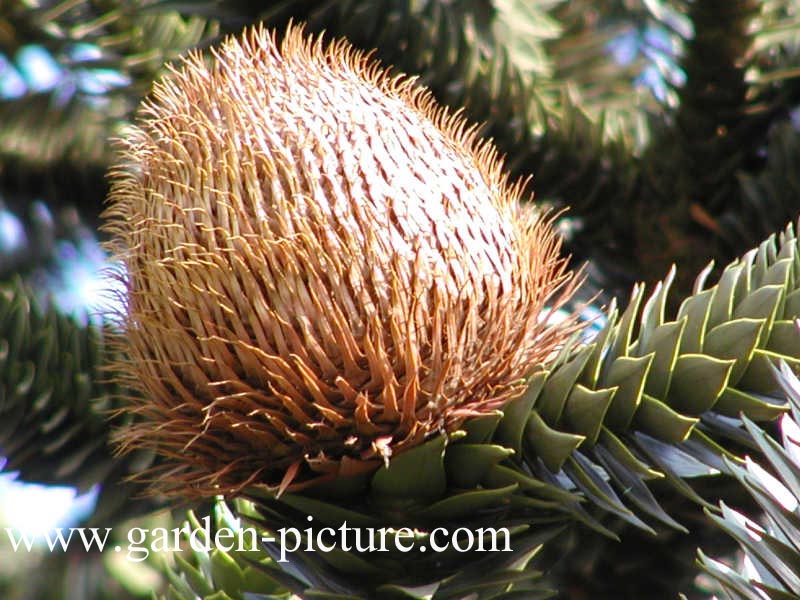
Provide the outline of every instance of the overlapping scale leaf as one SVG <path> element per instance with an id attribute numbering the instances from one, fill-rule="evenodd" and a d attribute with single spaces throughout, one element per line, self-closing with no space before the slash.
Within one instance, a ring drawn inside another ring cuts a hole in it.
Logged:
<path id="1" fill-rule="evenodd" d="M 732 600 L 783 600 L 800 597 L 800 517 L 797 510 L 800 505 L 800 378 L 783 362 L 778 378 L 782 389 L 791 404 L 791 413 L 783 416 L 781 422 L 782 439 L 780 443 L 745 417 L 745 423 L 763 456 L 759 462 L 748 459 L 744 466 L 729 464 L 731 470 L 744 488 L 763 510 L 763 518 L 760 524 L 722 503 L 719 514 L 706 511 L 713 522 L 737 541 L 746 557 L 742 569 L 735 568 L 706 555 L 702 550 L 698 551 L 698 563 L 703 570 L 717 580 Z"/>
<path id="2" fill-rule="evenodd" d="M 447 438 L 439 437 L 396 457 L 378 472 L 341 479 L 302 493 L 276 495 L 274 490 L 251 486 L 244 501 L 236 504 L 236 515 L 272 539 L 264 542 L 264 556 L 256 560 L 248 556 L 247 564 L 258 565 L 266 574 L 292 593 L 305 598 L 391 598 L 443 600 L 474 593 L 478 599 L 549 597 L 550 593 L 538 580 L 541 574 L 530 563 L 542 546 L 560 531 L 573 512 L 591 524 L 592 518 L 579 507 L 580 497 L 521 470 L 508 461 L 515 450 L 491 441 L 503 419 L 499 413 L 471 421 L 463 430 Z M 239 597 L 227 587 L 220 588 L 215 577 L 181 563 L 182 580 L 173 582 L 170 598 L 192 598 L 221 589 L 232 598 Z M 334 545 L 325 552 L 311 551 L 326 528 L 336 532 L 333 540 L 325 538 L 324 543 Z M 521 437 L 525 432 L 513 432 L 507 423 L 504 434 Z M 297 537 L 282 537 L 280 532 L 296 532 Z M 281 539 L 288 539 L 287 549 L 281 546 Z M 458 530 L 458 543 L 451 541 Z"/>
<path id="3" fill-rule="evenodd" d="M 442 600 L 469 597 L 477 599 L 546 598 L 553 594 L 538 582 L 542 573 L 526 567 L 544 543 L 559 531 L 555 527 L 515 534 L 513 548 L 506 552 L 475 552 L 471 561 L 461 560 L 457 551 L 439 553 L 433 562 L 420 547 L 430 543 L 430 533 L 419 530 L 375 529 L 369 534 L 365 528 L 377 524 L 371 519 L 365 519 L 358 513 L 307 498 L 290 496 L 283 502 L 272 502 L 265 496 L 256 503 L 238 500 L 235 514 L 220 500 L 214 507 L 213 521 L 203 521 L 190 512 L 183 531 L 188 543 L 168 573 L 167 600 L 213 599 L 252 600 L 259 598 L 322 598 L 333 600 L 372 598 L 407 600 Z M 362 547 L 373 546 L 371 551 L 362 553 L 328 547 L 334 539 L 350 535 L 347 545 Z M 482 541 L 488 548 L 497 542 L 486 535 Z M 227 542 L 219 544 L 220 531 Z M 354 533 L 356 527 L 362 528 L 357 539 Z M 403 552 L 412 542 L 415 549 Z"/>
<path id="4" fill-rule="evenodd" d="M 105 525 L 132 512 L 121 513 L 120 508 L 126 504 L 133 513 L 155 505 L 155 501 L 130 502 L 134 489 L 122 480 L 133 472 L 148 466 L 153 460 L 149 454 L 139 453 L 126 460 L 117 460 L 108 444 L 112 425 L 108 419 L 110 411 L 115 408 L 116 386 L 103 371 L 108 351 L 108 332 L 97 326 L 87 326 L 53 308 L 43 308 L 30 290 L 18 279 L 0 286 L 0 456 L 4 459 L 3 470 L 18 473 L 22 480 L 47 484 L 75 486 L 83 492 L 101 483 L 101 490 L 94 518 Z"/>
<path id="5" fill-rule="evenodd" d="M 739 459 L 725 447 L 730 443 L 753 445 L 748 432 L 743 428 L 740 413 L 754 420 L 775 419 L 786 409 L 771 367 L 781 359 L 796 371 L 800 368 L 800 337 L 795 326 L 800 306 L 794 299 L 800 287 L 800 248 L 792 225 L 727 267 L 714 287 L 705 285 L 708 269 L 698 277 L 693 295 L 684 300 L 674 319 L 666 319 L 667 296 L 674 271 L 657 287 L 645 303 L 643 286 L 635 286 L 628 308 L 620 316 L 612 304 L 604 329 L 591 344 L 558 359 L 548 372 L 537 377 L 521 404 L 532 411 L 522 426 L 514 403 L 509 408 L 515 418 L 513 436 L 501 420 L 497 438 L 517 452 L 510 460 L 520 467 L 536 465 L 538 476 L 582 495 L 589 503 L 643 528 L 649 528 L 641 518 L 647 517 L 676 528 L 680 526 L 662 509 L 646 483 L 653 478 L 664 479 L 686 496 L 702 503 L 687 479 L 727 471 Z"/>
<path id="6" fill-rule="evenodd" d="M 166 568 L 167 586 L 164 598 L 171 600 L 252 600 L 258 598 L 289 598 L 292 594 L 278 581 L 291 577 L 283 574 L 260 546 L 260 537 L 243 531 L 246 526 L 232 514 L 226 505 L 221 501 L 214 506 L 213 514 L 200 518 L 190 511 L 182 528 L 185 549 L 174 554 L 175 562 Z M 218 536 L 220 531 L 224 532 L 222 537 Z"/>

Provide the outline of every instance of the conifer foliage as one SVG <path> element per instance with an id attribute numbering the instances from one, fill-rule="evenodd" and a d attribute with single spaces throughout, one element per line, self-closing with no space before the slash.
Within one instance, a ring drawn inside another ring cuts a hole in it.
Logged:
<path id="1" fill-rule="evenodd" d="M 114 552 L 18 555 L 0 544 L 0 596 L 11 598 L 227 598 L 430 599 L 711 597 L 800 598 L 798 423 L 800 416 L 800 11 L 792 0 L 385 0 L 214 1 L 11 0 L 0 5 L 0 466 L 22 481 L 97 490 L 97 504 L 81 523 L 97 527 L 188 527 L 211 537 L 220 528 L 257 530 L 263 540 L 248 552 L 184 543 L 184 552 L 152 553 L 143 564 L 114 560 Z M 362 70 L 358 101 L 321 114 L 300 101 L 340 93 L 303 60 Z M 387 529 L 391 550 L 378 553 L 337 544 L 328 553 L 308 549 L 320 527 Z M 485 541 L 489 528 L 507 528 L 511 552 L 427 551 L 440 527 Z M 263 84 L 248 54 L 219 50 L 228 35 L 263 45 L 273 88 Z M 75 308 L 74 296 L 104 287 L 116 290 L 116 303 Z M 446 208 L 421 220 L 412 209 L 435 193 Z M 286 527 L 300 531 L 295 553 L 275 541 Z M 386 203 L 408 185 L 406 217 Z M 281 43 L 293 49 L 291 70 L 280 63 Z M 407 527 L 416 549 L 398 551 Z M 332 123 L 340 134 L 334 146 L 325 135 Z M 126 266 L 109 262 L 97 239 Z M 261 197 L 268 210 L 241 200 Z M 405 140 L 387 156 L 390 138 Z"/>

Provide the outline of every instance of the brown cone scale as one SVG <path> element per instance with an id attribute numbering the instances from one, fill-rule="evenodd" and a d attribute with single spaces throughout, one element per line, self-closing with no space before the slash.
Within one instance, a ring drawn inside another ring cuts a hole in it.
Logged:
<path id="1" fill-rule="evenodd" d="M 258 27 L 224 42 L 207 62 L 193 54 L 157 85 L 121 144 L 121 159 L 112 172 L 108 228 L 114 235 L 113 250 L 125 268 L 127 303 L 120 342 L 128 358 L 114 368 L 123 371 L 133 391 L 128 404 L 137 424 L 120 433 L 122 449 L 153 448 L 162 456 L 161 489 L 186 496 L 234 493 L 250 483 L 297 490 L 316 482 L 372 470 L 431 436 L 454 431 L 468 418 L 493 412 L 524 391 L 524 380 L 563 342 L 571 327 L 547 323 L 545 307 L 560 307 L 574 289 L 550 221 L 519 205 L 522 185 L 509 185 L 493 145 L 479 142 L 460 116 L 449 114 L 409 77 L 390 77 L 371 60 L 342 41 L 328 46 L 292 27 L 281 40 Z"/>

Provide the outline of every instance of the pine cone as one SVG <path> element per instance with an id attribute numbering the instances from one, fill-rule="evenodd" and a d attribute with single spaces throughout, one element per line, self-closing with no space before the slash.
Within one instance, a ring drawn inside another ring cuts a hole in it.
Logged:
<path id="1" fill-rule="evenodd" d="M 297 490 L 321 481 L 370 471 L 437 433 L 453 433 L 467 419 L 492 413 L 523 392 L 526 378 L 576 330 L 574 318 L 553 326 L 548 315 L 563 305 L 575 288 L 550 219 L 520 202 L 525 185 L 508 183 L 493 144 L 480 141 L 461 116 L 440 107 L 411 77 L 392 76 L 343 40 L 327 46 L 292 26 L 281 40 L 261 27 L 224 42 L 208 63 L 198 53 L 190 56 L 157 86 L 121 144 L 121 160 L 113 170 L 107 228 L 114 233 L 113 249 L 125 268 L 127 300 L 121 344 L 128 358 L 114 367 L 125 372 L 137 394 L 128 405 L 139 421 L 119 434 L 123 449 L 154 448 L 165 458 L 159 486 L 182 496 L 233 493 L 252 483 Z"/>

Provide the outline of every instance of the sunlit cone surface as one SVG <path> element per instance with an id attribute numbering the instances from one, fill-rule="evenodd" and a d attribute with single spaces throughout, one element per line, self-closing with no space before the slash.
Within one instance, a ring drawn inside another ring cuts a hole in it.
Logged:
<path id="1" fill-rule="evenodd" d="M 201 495 L 232 493 L 253 482 L 297 490 L 314 482 L 373 469 L 436 433 L 455 431 L 467 418 L 495 411 L 524 390 L 524 378 L 565 341 L 571 325 L 552 326 L 542 316 L 545 308 L 560 307 L 574 288 L 549 220 L 519 206 L 522 185 L 508 185 L 493 145 L 478 142 L 462 118 L 448 114 L 408 77 L 392 77 L 343 41 L 327 46 L 292 27 L 280 41 L 261 28 L 224 42 L 207 61 L 192 55 L 157 86 L 122 143 L 121 161 L 113 171 L 108 218 L 116 252 L 126 267 L 127 298 L 124 372 L 143 400 L 130 399 L 140 424 L 121 433 L 123 448 L 153 447 L 166 459 L 159 480 L 175 493 Z"/>

